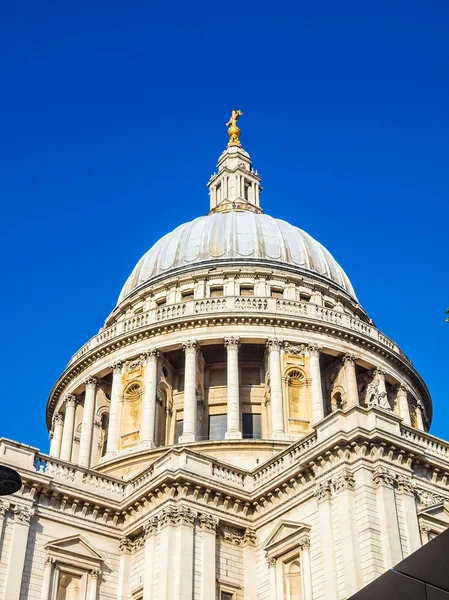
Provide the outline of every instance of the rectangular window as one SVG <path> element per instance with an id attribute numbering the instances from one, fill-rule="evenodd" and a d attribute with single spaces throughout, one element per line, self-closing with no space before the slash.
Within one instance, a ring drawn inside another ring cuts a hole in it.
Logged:
<path id="1" fill-rule="evenodd" d="M 262 435 L 261 428 L 261 414 L 244 413 L 242 415 L 242 435 L 244 439 L 261 439 Z"/>
<path id="2" fill-rule="evenodd" d="M 156 303 L 158 307 L 166 305 L 166 297 L 164 297 L 157 300 L 156 299 Z"/>
<path id="3" fill-rule="evenodd" d="M 176 421 L 175 438 L 175 444 L 177 444 L 179 443 L 179 439 L 183 432 L 183 421 L 182 419 Z"/>
<path id="4" fill-rule="evenodd" d="M 250 184 L 249 185 L 246 181 L 244 184 L 244 199 L 247 201 L 249 201 L 249 198 Z"/>
<path id="5" fill-rule="evenodd" d="M 187 290 L 181 293 L 182 302 L 183 301 L 193 300 L 194 298 L 194 291 L 192 290 Z"/>
<path id="6" fill-rule="evenodd" d="M 220 414 L 218 415 L 209 415 L 209 440 L 224 440 L 226 431 L 227 423 L 227 414 Z"/>
<path id="7" fill-rule="evenodd" d="M 254 296 L 254 288 L 253 286 L 249 286 L 243 285 L 241 286 L 240 287 L 240 296 L 248 297 L 249 296 Z"/>
<path id="8" fill-rule="evenodd" d="M 223 286 L 215 286 L 210 288 L 210 297 L 223 297 L 224 293 Z"/>
<path id="9" fill-rule="evenodd" d="M 335 308 L 334 307 L 334 304 L 332 302 L 326 301 L 325 300 L 324 305 L 325 307 L 331 309 Z"/>
<path id="10" fill-rule="evenodd" d="M 308 294 L 300 292 L 300 301 L 307 302 L 309 302 L 311 298 L 312 297 Z"/>
<path id="11" fill-rule="evenodd" d="M 234 600 L 235 597 L 233 593 L 222 591 L 220 595 L 220 600 Z"/>
<path id="12" fill-rule="evenodd" d="M 281 288 L 271 287 L 270 294 L 271 292 L 271 297 L 278 298 L 283 298 L 284 294 L 284 290 Z"/>

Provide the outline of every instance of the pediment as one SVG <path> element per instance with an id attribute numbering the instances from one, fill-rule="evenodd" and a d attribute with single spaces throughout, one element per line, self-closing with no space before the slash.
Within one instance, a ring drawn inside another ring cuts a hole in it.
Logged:
<path id="1" fill-rule="evenodd" d="M 49 555 L 62 559 L 63 558 L 77 562 L 86 562 L 96 564 L 103 562 L 104 558 L 85 538 L 80 535 L 75 535 L 51 541 L 45 545 L 45 549 Z"/>
<path id="2" fill-rule="evenodd" d="M 422 509 L 419 513 L 420 516 L 429 518 L 436 519 L 442 523 L 449 525 L 449 502 L 442 502 L 435 505 Z"/>
<path id="3" fill-rule="evenodd" d="M 264 548 L 267 553 L 271 553 L 278 548 L 284 547 L 290 543 L 292 543 L 301 538 L 308 537 L 310 530 L 310 526 L 303 523 L 291 521 L 283 521 L 277 525 L 268 538 L 265 543 Z"/>

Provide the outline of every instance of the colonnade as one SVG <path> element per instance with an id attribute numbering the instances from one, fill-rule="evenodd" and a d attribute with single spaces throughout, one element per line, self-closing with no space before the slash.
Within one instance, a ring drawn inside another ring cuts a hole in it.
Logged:
<path id="1" fill-rule="evenodd" d="M 282 373 L 282 352 L 286 343 L 274 337 L 265 342 L 268 354 L 271 424 L 269 439 L 287 439 Z M 154 448 L 155 440 L 159 351 L 154 348 L 144 353 L 141 358 L 145 366 L 140 429 L 140 448 Z M 199 345 L 196 340 L 186 340 L 182 344 L 185 356 L 184 385 L 183 426 L 179 443 L 195 442 L 197 438 L 197 368 Z M 241 404 L 239 394 L 239 353 L 240 341 L 238 337 L 227 337 L 223 340 L 227 353 L 227 423 L 225 440 L 242 439 L 241 418 Z M 59 413 L 54 416 L 50 455 L 69 461 L 72 459 L 76 407 L 79 399 L 70 394 L 64 399 L 65 415 Z M 85 382 L 85 394 L 78 462 L 83 467 L 91 466 L 92 446 L 96 409 L 96 395 L 98 383 L 94 377 L 89 377 Z M 118 453 L 120 432 L 120 411 L 123 365 L 121 361 L 111 365 L 112 379 L 109 426 L 105 459 L 113 458 Z M 310 344 L 303 349 L 309 360 L 311 387 L 312 424 L 319 422 L 324 416 L 320 361 L 321 348 L 315 344 Z M 359 404 L 359 396 L 356 369 L 357 357 L 346 353 L 342 358 L 345 386 L 345 410 Z M 397 386 L 397 403 L 400 415 L 406 425 L 411 425 L 411 421 L 406 388 L 403 384 Z M 373 376 L 379 379 L 378 390 L 386 397 L 385 374 L 378 368 Z M 424 430 L 422 408 L 418 407 L 416 414 L 418 428 Z"/>

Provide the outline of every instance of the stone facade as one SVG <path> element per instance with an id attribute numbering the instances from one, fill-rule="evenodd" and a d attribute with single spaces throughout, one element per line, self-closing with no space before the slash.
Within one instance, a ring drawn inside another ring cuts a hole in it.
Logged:
<path id="1" fill-rule="evenodd" d="M 0 461 L 20 470 L 24 483 L 22 490 L 0 503 L 0 593 L 5 600 L 36 598 L 43 600 L 338 600 L 350 596 L 449 525 L 449 444 L 428 434 L 433 411 L 426 386 L 403 351 L 375 327 L 355 298 L 348 279 L 330 256 L 317 258 L 317 243 L 304 236 L 307 259 L 301 269 L 274 258 L 260 205 L 260 180 L 246 152 L 232 146 L 220 156 L 218 173 L 211 177 L 211 219 L 229 224 L 229 213 L 240 237 L 246 213 L 261 226 L 263 240 L 257 238 L 258 255 L 234 261 L 214 256 L 217 240 L 205 251 L 208 257 L 185 262 L 176 254 L 176 267 L 161 268 L 153 249 L 134 279 L 129 279 L 105 326 L 74 355 L 51 392 L 46 410 L 51 442 L 49 454 L 7 439 L 0 440 Z M 288 252 L 293 234 L 286 232 L 282 252 Z"/>

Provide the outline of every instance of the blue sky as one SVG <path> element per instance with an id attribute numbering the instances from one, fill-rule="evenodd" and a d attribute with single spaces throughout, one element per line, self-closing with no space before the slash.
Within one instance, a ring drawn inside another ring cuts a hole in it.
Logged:
<path id="1" fill-rule="evenodd" d="M 434 398 L 433 434 L 449 438 L 448 326 L 444 312 L 449 303 L 448 264 L 449 54 L 447 1 L 343 1 L 256 3 L 157 3 L 131 2 L 3 3 L 0 12 L 0 192 L 3 227 L 0 237 L 2 338 L 0 347 L 3 382 L 1 435 L 48 450 L 44 413 L 49 391 L 72 354 L 97 331 L 114 305 L 123 283 L 140 256 L 163 234 L 208 210 L 207 181 L 226 142 L 226 122 L 231 108 L 242 109 L 242 141 L 263 179 L 262 206 L 266 212 L 301 227 L 326 246 L 349 274 L 360 301 L 380 329 L 401 345 L 425 379 Z"/>

